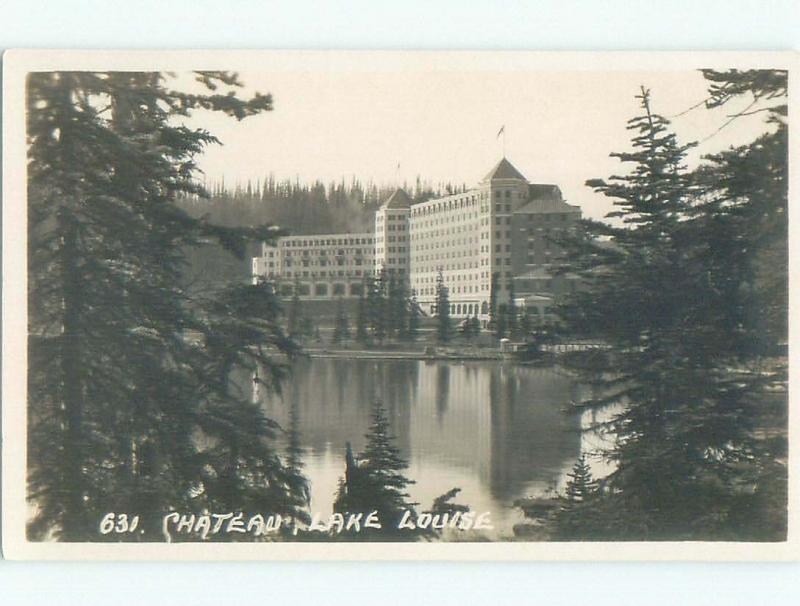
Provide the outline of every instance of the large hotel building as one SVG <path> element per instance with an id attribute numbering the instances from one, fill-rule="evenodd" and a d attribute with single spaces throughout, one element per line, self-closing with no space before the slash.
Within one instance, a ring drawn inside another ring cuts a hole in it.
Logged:
<path id="1" fill-rule="evenodd" d="M 477 315 L 486 320 L 494 281 L 498 304 L 507 303 L 512 283 L 520 304 L 535 313 L 546 313 L 553 294 L 573 287 L 569 278 L 555 277 L 549 270 L 558 260 L 560 251 L 552 239 L 561 230 L 570 228 L 581 216 L 580 209 L 565 202 L 557 185 L 531 183 L 504 157 L 476 187 L 465 192 L 416 203 L 400 188 L 375 213 L 375 232 L 282 237 L 274 246 L 264 244 L 261 256 L 253 259 L 253 280 L 266 279 L 276 283 L 281 295 L 288 296 L 297 283 L 301 298 L 314 299 L 352 298 L 360 296 L 365 275 L 383 270 L 408 282 L 423 312 L 435 312 L 436 280 L 440 270 L 448 292 L 452 315 L 459 317 Z"/>

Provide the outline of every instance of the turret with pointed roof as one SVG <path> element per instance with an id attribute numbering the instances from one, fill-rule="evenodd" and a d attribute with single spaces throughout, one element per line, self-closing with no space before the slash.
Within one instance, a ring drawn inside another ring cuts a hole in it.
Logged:
<path id="1" fill-rule="evenodd" d="M 393 194 L 381 205 L 381 208 L 394 208 L 398 209 L 405 208 L 409 208 L 413 201 L 403 188 L 397 188 Z"/>
<path id="2" fill-rule="evenodd" d="M 484 182 L 502 179 L 513 179 L 527 182 L 527 180 L 504 156 L 483 179 Z"/>
<path id="3" fill-rule="evenodd" d="M 375 214 L 375 252 L 374 261 L 376 274 L 385 269 L 389 275 L 396 275 L 406 279 L 409 274 L 409 265 L 410 247 L 408 243 L 408 222 L 412 201 L 409 195 L 401 188 L 397 188 L 394 192 L 380 207 Z"/>

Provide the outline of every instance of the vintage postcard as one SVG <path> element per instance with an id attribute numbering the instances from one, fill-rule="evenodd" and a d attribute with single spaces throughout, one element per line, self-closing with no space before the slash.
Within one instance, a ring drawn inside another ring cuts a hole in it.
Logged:
<path id="1" fill-rule="evenodd" d="M 787 53 L 273 52 L 38 51 L 9 51 L 3 61 L 3 298 L 2 534 L 4 557 L 30 559 L 785 559 L 797 557 L 797 434 L 790 428 L 790 193 L 797 190 L 795 115 L 797 55 Z"/>

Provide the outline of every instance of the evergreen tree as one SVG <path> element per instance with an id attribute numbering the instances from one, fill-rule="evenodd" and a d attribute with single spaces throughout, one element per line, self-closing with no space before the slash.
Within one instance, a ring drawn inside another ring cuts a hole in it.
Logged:
<path id="1" fill-rule="evenodd" d="M 299 334 L 302 338 L 309 339 L 315 336 L 315 328 L 313 320 L 311 316 L 307 314 L 303 314 L 301 318 L 300 323 Z"/>
<path id="2" fill-rule="evenodd" d="M 408 311 L 407 328 L 406 335 L 408 340 L 412 342 L 416 340 L 419 334 L 420 319 L 421 311 L 415 295 L 413 292 L 409 301 Z"/>
<path id="3" fill-rule="evenodd" d="M 407 280 L 400 278 L 396 283 L 392 296 L 394 315 L 395 335 L 399 340 L 404 341 L 408 339 L 408 334 L 410 307 L 411 303 L 409 298 Z"/>
<path id="4" fill-rule="evenodd" d="M 651 110 L 649 93 L 643 89 L 639 98 L 643 113 L 629 122 L 633 151 L 611 154 L 632 167 L 627 174 L 587 183 L 614 200 L 615 210 L 607 216 L 622 222 L 621 226 L 584 221 L 585 234 L 565 238 L 573 268 L 587 286 L 574 293 L 558 311 L 567 330 L 602 341 L 609 347 L 600 354 L 573 359 L 574 367 L 600 390 L 599 405 L 615 404 L 620 408 L 608 425 L 617 437 L 609 456 L 617 466 L 606 480 L 609 492 L 593 504 L 594 529 L 610 538 L 673 539 L 719 537 L 737 531 L 730 522 L 743 502 L 752 502 L 742 484 L 757 485 L 766 460 L 758 458 L 753 429 L 763 406 L 765 384 L 780 383 L 779 375 L 757 372 L 746 362 L 756 333 L 740 320 L 747 305 L 747 272 L 730 271 L 742 257 L 720 233 L 737 234 L 736 230 L 717 229 L 725 213 L 702 203 L 709 195 L 685 169 L 684 158 L 691 145 L 681 145 L 669 130 L 669 123 Z M 750 166 L 737 176 L 751 183 Z M 754 227 L 739 225 L 743 232 Z"/>
<path id="5" fill-rule="evenodd" d="M 494 329 L 496 325 L 497 319 L 498 304 L 499 272 L 493 272 L 490 287 L 489 314 L 489 319 L 490 329 Z"/>
<path id="6" fill-rule="evenodd" d="M 387 313 L 386 315 L 387 301 L 386 293 L 387 285 L 387 275 L 386 268 L 382 267 L 377 280 L 370 279 L 369 283 L 370 287 L 367 299 L 367 308 L 370 321 L 371 334 L 374 340 L 381 345 L 386 337 L 387 329 Z"/>
<path id="7" fill-rule="evenodd" d="M 356 321 L 356 341 L 364 347 L 369 343 L 368 322 L 368 302 L 366 294 L 371 291 L 371 279 L 367 277 L 364 281 L 361 294 L 359 296 Z"/>
<path id="8" fill-rule="evenodd" d="M 520 339 L 527 340 L 530 336 L 532 328 L 531 323 L 530 317 L 527 312 L 525 309 L 520 316 L 519 323 L 519 327 Z"/>
<path id="9" fill-rule="evenodd" d="M 771 427 L 780 434 L 786 431 L 788 311 L 788 173 L 787 72 L 779 70 L 716 71 L 702 70 L 709 83 L 709 107 L 722 107 L 733 99 L 750 99 L 748 108 L 733 114 L 729 122 L 740 120 L 751 113 L 765 116 L 765 132 L 750 142 L 712 156 L 694 174 L 703 195 L 690 224 L 707 245 L 696 250 L 695 263 L 704 265 L 708 282 L 704 313 L 711 330 L 697 330 L 698 338 L 714 345 L 710 353 L 716 360 L 715 366 L 731 373 L 717 387 L 719 397 L 729 397 L 729 408 L 738 410 L 739 423 L 748 432 L 735 443 L 746 464 L 729 463 L 736 473 L 731 475 L 735 484 L 754 487 L 753 491 L 736 491 L 728 501 L 724 526 L 729 536 L 776 540 L 786 537 L 787 471 L 785 463 L 788 446 L 784 438 L 761 438 L 750 430 L 755 427 Z M 719 430 L 709 423 L 708 431 Z"/>
<path id="10" fill-rule="evenodd" d="M 271 98 L 259 94 L 247 101 L 214 90 L 240 84 L 234 75 L 204 71 L 195 75 L 210 94 L 176 92 L 169 87 L 169 76 L 158 73 L 41 72 L 29 75 L 27 94 L 29 158 L 29 317 L 28 486 L 33 516 L 28 535 L 34 540 L 52 536 L 65 541 L 97 540 L 97 526 L 105 512 L 135 511 L 141 515 L 144 534 L 113 539 L 161 540 L 161 516 L 167 511 L 236 510 L 300 514 L 305 480 L 282 463 L 271 444 L 279 428 L 230 383 L 232 370 L 264 367 L 266 376 L 278 380 L 283 370 L 275 362 L 277 354 L 295 351 L 277 323 L 279 306 L 266 285 L 239 285 L 194 298 L 180 284 L 186 249 L 214 239 L 235 255 L 244 256 L 247 240 L 269 241 L 280 233 L 266 228 L 226 229 L 193 218 L 175 206 L 176 195 L 199 196 L 206 192 L 196 183 L 194 157 L 215 140 L 206 130 L 186 128 L 180 121 L 195 109 L 218 110 L 240 119 L 271 108 Z"/>
<path id="11" fill-rule="evenodd" d="M 567 475 L 569 479 L 567 483 L 564 496 L 560 497 L 562 504 L 560 510 L 556 512 L 554 520 L 555 538 L 563 540 L 584 540 L 592 538 L 602 538 L 602 532 L 598 532 L 604 523 L 603 516 L 608 515 L 601 508 L 599 514 L 595 506 L 596 501 L 594 497 L 599 496 L 597 483 L 592 477 L 591 471 L 584 454 L 581 455 L 571 470 Z"/>
<path id="12" fill-rule="evenodd" d="M 300 299 L 300 285 L 299 280 L 296 277 L 292 291 L 292 297 L 289 304 L 289 308 L 287 314 L 287 332 L 290 338 L 297 339 L 302 336 L 303 328 L 303 318 L 302 303 Z"/>
<path id="13" fill-rule="evenodd" d="M 589 499 L 596 492 L 596 482 L 593 480 L 590 467 L 584 454 L 581 455 L 573 467 L 571 473 L 567 474 L 569 478 L 565 491 L 567 500 L 572 503 L 582 503 Z"/>
<path id="14" fill-rule="evenodd" d="M 517 340 L 519 339 L 519 332 L 517 308 L 516 305 L 514 284 L 513 279 L 509 281 L 509 302 L 507 308 L 507 325 L 509 334 L 512 339 Z"/>
<path id="15" fill-rule="evenodd" d="M 439 343 L 447 343 L 450 338 L 452 330 L 450 316 L 450 305 L 449 301 L 448 290 L 444 283 L 442 269 L 439 267 L 436 284 L 436 302 L 437 324 L 437 339 Z"/>
<path id="16" fill-rule="evenodd" d="M 479 338 L 481 330 L 481 325 L 476 311 L 474 315 L 471 320 L 472 332 L 473 338 Z"/>
<path id="17" fill-rule="evenodd" d="M 369 431 L 366 435 L 367 443 L 363 452 L 354 458 L 348 443 L 348 454 L 346 458 L 346 476 L 340 487 L 333 510 L 340 513 L 377 511 L 382 529 L 366 529 L 353 535 L 358 540 L 414 540 L 416 532 L 397 528 L 404 512 L 409 511 L 413 516 L 416 503 L 409 502 L 408 486 L 415 483 L 403 474 L 409 465 L 396 446 L 384 408 L 380 402 L 376 402 L 372 414 L 372 420 Z"/>
<path id="18" fill-rule="evenodd" d="M 714 240 L 705 252 L 712 254 L 715 273 L 725 277 L 725 281 L 718 280 L 715 286 L 725 291 L 723 299 L 729 304 L 740 300 L 741 309 L 728 311 L 734 322 L 747 327 L 746 335 L 750 347 L 741 341 L 738 348 L 745 348 L 749 355 L 772 356 L 785 352 L 788 329 L 788 191 L 787 184 L 788 152 L 788 127 L 786 119 L 787 73 L 779 70 L 718 71 L 702 70 L 710 85 L 709 107 L 721 107 L 732 99 L 744 96 L 752 99 L 750 106 L 761 104 L 757 112 L 765 112 L 770 130 L 749 143 L 709 157 L 708 162 L 696 172 L 697 179 L 706 196 L 696 211 L 698 229 Z M 735 290 L 741 276 L 744 286 L 740 291 Z"/>
<path id="19" fill-rule="evenodd" d="M 497 310 L 495 324 L 495 335 L 498 340 L 502 339 L 506 337 L 508 325 L 507 320 L 508 316 L 506 304 L 500 304 Z"/>
<path id="20" fill-rule="evenodd" d="M 344 344 L 351 339 L 350 329 L 348 317 L 341 299 L 338 302 L 336 323 L 333 334 L 332 339 L 333 344 L 340 345 Z"/>

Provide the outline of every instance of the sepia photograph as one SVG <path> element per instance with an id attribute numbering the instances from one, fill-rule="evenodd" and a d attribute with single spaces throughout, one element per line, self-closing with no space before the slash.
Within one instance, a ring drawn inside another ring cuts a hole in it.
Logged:
<path id="1" fill-rule="evenodd" d="M 791 547 L 789 483 L 789 86 L 791 54 L 548 54 L 501 52 L 341 52 L 137 53 L 19 51 L 6 55 L 4 85 L 4 309 L 18 297 L 20 312 L 5 318 L 3 369 L 3 539 L 7 557 L 125 555 L 156 548 L 180 558 L 242 553 L 250 557 L 380 557 L 573 557 L 634 545 L 695 544 L 671 557 L 721 557 L 712 545 L 750 546 L 761 558 Z"/>

